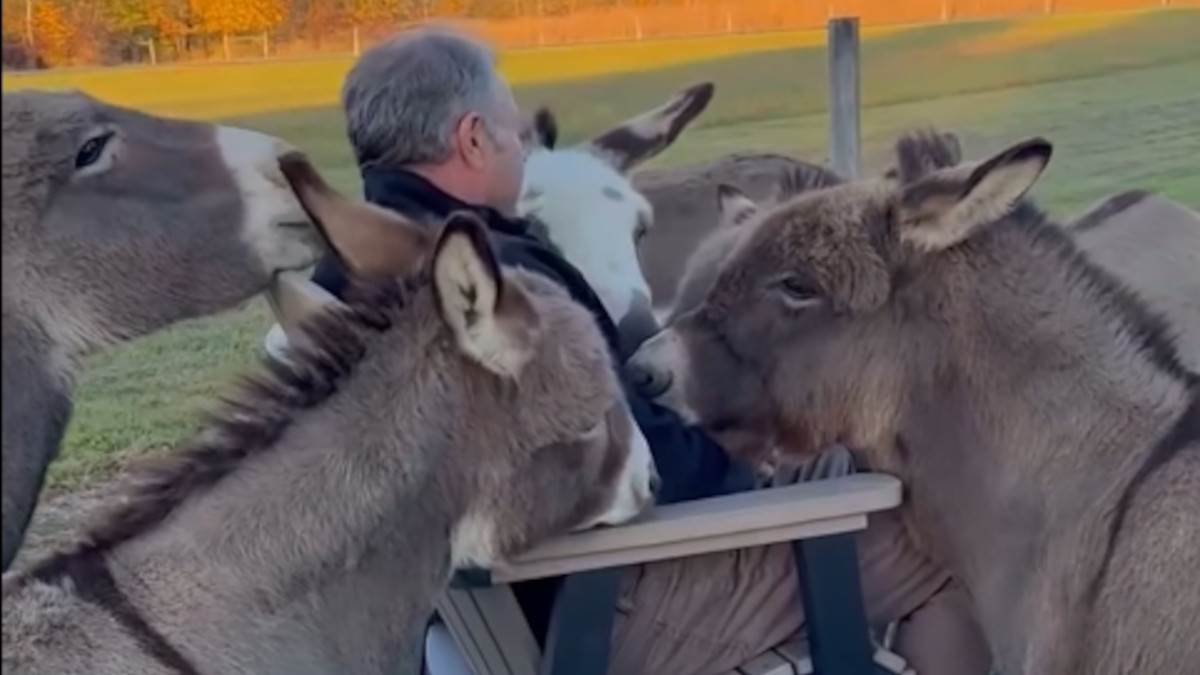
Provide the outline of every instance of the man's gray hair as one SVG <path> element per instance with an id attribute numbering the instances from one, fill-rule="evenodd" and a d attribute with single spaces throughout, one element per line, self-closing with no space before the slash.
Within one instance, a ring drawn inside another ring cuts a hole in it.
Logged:
<path id="1" fill-rule="evenodd" d="M 360 168 L 377 164 L 393 166 L 441 162 L 448 158 L 452 150 L 451 139 L 454 126 L 466 112 L 475 111 L 488 118 L 496 105 L 498 78 L 495 69 L 495 56 L 489 48 L 467 37 L 443 28 L 425 28 L 404 32 L 364 52 L 348 74 L 342 87 L 342 102 L 347 121 L 347 132 Z"/>

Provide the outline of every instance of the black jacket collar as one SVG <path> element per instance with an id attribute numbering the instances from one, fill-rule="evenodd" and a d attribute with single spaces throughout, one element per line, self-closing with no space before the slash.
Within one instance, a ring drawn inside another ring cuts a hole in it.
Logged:
<path id="1" fill-rule="evenodd" d="M 367 201 L 414 217 L 422 217 L 432 220 L 441 220 L 453 212 L 461 210 L 470 211 L 482 217 L 491 231 L 514 236 L 529 236 L 528 224 L 520 220 L 508 218 L 493 208 L 466 203 L 447 193 L 419 174 L 404 169 L 382 168 L 368 168 L 363 171 L 364 196 Z"/>
<path id="2" fill-rule="evenodd" d="M 471 211 L 483 218 L 491 234 L 497 255 L 502 263 L 524 267 L 541 274 L 562 285 L 574 299 L 593 313 L 603 334 L 616 355 L 620 353 L 618 330 L 599 298 L 583 276 L 544 235 L 544 227 L 523 219 L 507 217 L 493 208 L 466 203 L 446 193 L 424 177 L 403 168 L 368 168 L 363 171 L 364 198 L 369 202 L 424 221 L 423 225 L 439 223 L 452 212 L 459 210 Z M 343 288 L 344 282 L 329 273 L 323 274 L 318 267 L 318 275 L 327 281 L 323 285 L 337 296 L 332 287 Z"/>

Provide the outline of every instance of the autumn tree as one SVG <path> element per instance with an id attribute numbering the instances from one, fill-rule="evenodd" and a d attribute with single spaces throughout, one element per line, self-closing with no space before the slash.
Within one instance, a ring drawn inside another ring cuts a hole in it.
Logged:
<path id="1" fill-rule="evenodd" d="M 299 0 L 291 5 L 291 23 L 296 31 L 309 39 L 315 47 L 319 48 L 326 36 L 340 25 L 344 24 L 343 0 Z"/>
<path id="2" fill-rule="evenodd" d="M 155 43 L 161 39 L 174 43 L 177 54 L 183 52 L 183 39 L 187 31 L 187 14 L 188 8 L 186 0 L 105 0 L 109 27 L 115 40 L 124 44 L 127 50 L 137 52 L 143 45 L 149 48 L 152 62 L 154 61 Z"/>
<path id="3" fill-rule="evenodd" d="M 190 5 L 191 13 L 198 27 L 208 33 L 221 36 L 223 53 L 226 60 L 231 59 L 230 37 L 234 35 L 255 32 L 264 32 L 280 24 L 284 17 L 284 0 L 191 0 Z"/>
<path id="4" fill-rule="evenodd" d="M 172 43 L 177 55 L 182 55 L 186 50 L 186 40 L 191 28 L 191 22 L 190 9 L 188 0 L 143 0 L 146 4 L 146 10 L 147 18 L 153 27 L 156 38 Z"/>
<path id="5" fill-rule="evenodd" d="M 404 0 L 345 0 L 344 9 L 346 16 L 352 27 L 353 50 L 356 55 L 360 52 L 360 39 L 359 30 L 361 25 L 385 25 L 393 22 L 400 18 L 405 4 Z"/>
<path id="6" fill-rule="evenodd" d="M 52 0 L 41 0 L 34 3 L 32 9 L 32 26 L 33 48 L 39 60 L 51 66 L 69 63 L 72 53 L 74 31 L 62 6 Z"/>

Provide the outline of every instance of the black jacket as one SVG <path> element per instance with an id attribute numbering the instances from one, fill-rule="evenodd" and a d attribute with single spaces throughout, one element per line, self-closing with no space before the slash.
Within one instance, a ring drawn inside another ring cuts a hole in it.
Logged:
<path id="1" fill-rule="evenodd" d="M 618 341 L 617 329 L 597 296 L 578 270 L 568 263 L 549 242 L 537 237 L 524 221 L 506 218 L 494 209 L 466 204 L 448 195 L 420 176 L 404 170 L 367 169 L 364 173 L 364 190 L 367 201 L 402 213 L 421 222 L 437 222 L 454 210 L 471 210 L 487 221 L 498 258 L 503 265 L 524 267 L 547 276 L 564 286 L 574 299 L 592 312 L 616 356 Z M 638 395 L 623 375 L 622 381 L 634 417 L 649 445 L 662 480 L 658 503 L 671 503 L 749 489 L 754 482 L 748 467 L 731 462 L 725 452 L 698 428 L 685 425 L 676 413 Z M 334 256 L 328 255 L 318 263 L 313 281 L 340 298 L 346 284 L 345 270 Z"/>

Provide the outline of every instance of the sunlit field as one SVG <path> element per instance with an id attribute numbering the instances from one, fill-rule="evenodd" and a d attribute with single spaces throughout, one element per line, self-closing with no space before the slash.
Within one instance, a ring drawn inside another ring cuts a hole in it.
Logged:
<path id="1" fill-rule="evenodd" d="M 979 155 L 1026 136 L 1043 135 L 1056 143 L 1055 160 L 1035 194 L 1052 214 L 1065 218 L 1110 193 L 1133 187 L 1155 190 L 1200 208 L 1200 11 L 1177 10 L 1151 13 L 1073 16 L 867 31 L 862 53 L 863 138 L 866 169 L 876 169 L 897 132 L 916 126 L 935 125 L 961 132 L 968 155 Z M 549 104 L 556 111 L 566 142 L 575 141 L 658 103 L 679 88 L 707 79 L 717 84 L 717 95 L 708 111 L 654 165 L 661 166 L 700 161 L 738 150 L 770 149 L 821 162 L 825 155 L 826 62 L 821 32 L 679 40 L 502 53 L 501 63 L 523 105 Z M 83 484 L 109 472 L 122 458 L 174 444 L 191 430 L 198 409 L 256 358 L 269 318 L 258 301 L 219 318 L 191 322 L 92 359 L 79 392 L 75 416 L 60 460 L 51 468 L 51 486 L 59 489 Z M 162 113 L 230 122 L 280 135 L 308 151 L 338 187 L 353 191 L 359 189 L 336 103 L 340 82 L 351 61 L 346 59 L 75 71 L 3 76 L 4 89 L 78 87 L 108 100 Z"/>

